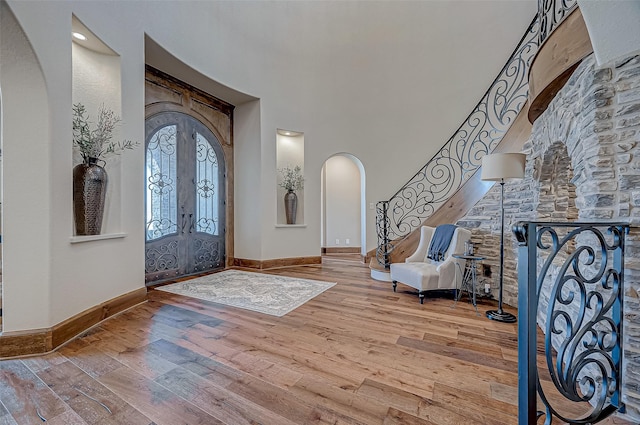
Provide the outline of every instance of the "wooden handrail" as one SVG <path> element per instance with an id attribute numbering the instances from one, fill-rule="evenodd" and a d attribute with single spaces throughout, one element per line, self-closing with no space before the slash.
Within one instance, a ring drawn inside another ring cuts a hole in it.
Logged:
<path id="1" fill-rule="evenodd" d="M 529 100 L 530 106 L 528 114 L 529 120 L 532 124 L 546 109 L 559 90 L 564 86 L 569 78 L 583 59 L 593 52 L 591 41 L 581 12 L 579 8 L 571 13 L 554 31 L 539 48 L 529 70 Z"/>

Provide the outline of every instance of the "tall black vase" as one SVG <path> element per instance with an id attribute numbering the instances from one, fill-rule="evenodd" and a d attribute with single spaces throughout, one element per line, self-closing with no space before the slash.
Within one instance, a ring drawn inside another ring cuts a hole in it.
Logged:
<path id="1" fill-rule="evenodd" d="M 73 200 L 76 235 L 98 235 L 101 233 L 108 177 L 104 168 L 97 164 L 97 159 L 91 157 L 87 163 L 78 164 L 73 170 Z"/>
<path id="2" fill-rule="evenodd" d="M 284 195 L 285 211 L 287 224 L 295 224 L 296 222 L 297 207 L 298 199 L 296 194 L 291 189 Z"/>

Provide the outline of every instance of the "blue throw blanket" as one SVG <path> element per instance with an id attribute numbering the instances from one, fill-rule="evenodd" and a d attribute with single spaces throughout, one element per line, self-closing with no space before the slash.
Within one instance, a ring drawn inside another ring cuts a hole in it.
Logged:
<path id="1" fill-rule="evenodd" d="M 444 260 L 444 256 L 451 242 L 451 240 L 457 226 L 452 224 L 445 224 L 436 227 L 429 248 L 427 257 L 435 261 L 440 261 Z"/>

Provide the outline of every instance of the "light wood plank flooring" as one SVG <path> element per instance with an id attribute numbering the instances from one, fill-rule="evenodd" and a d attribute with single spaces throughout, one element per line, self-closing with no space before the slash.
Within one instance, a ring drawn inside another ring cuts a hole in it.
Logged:
<path id="1" fill-rule="evenodd" d="M 517 357 L 516 325 L 497 323 L 478 315 L 466 301 L 453 308 L 451 298 L 428 298 L 422 306 L 404 285 L 394 294 L 390 284 L 369 279 L 369 269 L 352 256 L 331 256 L 321 265 L 274 269 L 266 272 L 338 282 L 335 286 L 282 318 L 278 318 L 152 290 L 148 302 L 110 319 L 50 355 L 0 362 L 0 424 L 37 424 L 46 419 L 48 424 L 275 424 L 427 424 L 517 424 Z M 481 313 L 491 306 L 480 305 Z M 612 418 L 607 423 L 624 423 Z"/>

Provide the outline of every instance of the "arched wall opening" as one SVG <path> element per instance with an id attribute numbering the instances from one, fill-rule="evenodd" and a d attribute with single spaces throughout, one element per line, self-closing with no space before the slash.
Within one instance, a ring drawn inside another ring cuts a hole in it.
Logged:
<path id="1" fill-rule="evenodd" d="M 0 333 L 2 333 L 2 309 L 3 305 L 2 286 L 2 207 L 3 203 L 2 196 L 2 182 L 3 172 L 2 159 L 3 125 L 2 118 L 3 120 L 2 107 L 2 91 L 0 86 Z"/>
<path id="2" fill-rule="evenodd" d="M 262 259 L 261 239 L 262 231 L 260 220 L 256 220 L 256 212 L 262 208 L 260 187 L 261 175 L 261 133 L 260 100 L 248 94 L 241 92 L 214 80 L 188 65 L 145 33 L 145 63 L 156 69 L 200 90 L 235 106 L 233 117 L 233 137 L 234 163 L 242 167 L 242 172 L 234 174 L 234 200 L 233 211 L 234 233 L 233 249 L 235 258 Z"/>
<path id="3" fill-rule="evenodd" d="M 340 252 L 346 253 L 350 252 L 364 254 L 366 253 L 366 245 L 365 216 L 366 212 L 365 185 L 365 171 L 362 162 L 352 154 L 341 153 L 332 156 L 325 161 L 321 173 L 321 242 L 323 253 Z"/>
<path id="4" fill-rule="evenodd" d="M 2 332 L 8 332 L 44 328 L 51 325 L 50 320 L 50 223 L 47 214 L 50 209 L 51 179 L 49 156 L 51 145 L 48 99 L 44 77 L 39 61 L 23 29 L 6 2 L 0 1 L 0 91 L 2 95 L 0 127 L 2 166 L 1 196 L 2 208 L 2 289 Z"/>
<path id="5" fill-rule="evenodd" d="M 536 157 L 533 175 L 534 200 L 537 196 L 535 211 L 537 220 L 566 223 L 578 221 L 579 211 L 576 205 L 576 187 L 572 182 L 574 175 L 570 157 L 567 150 L 567 146 L 563 141 L 549 142 L 549 146 Z M 541 294 L 538 307 L 538 323 L 543 330 L 547 320 L 547 310 L 553 285 L 552 276 L 556 276 L 560 272 L 559 268 L 575 250 L 575 240 L 571 240 L 557 252 L 556 261 L 551 266 L 552 272 L 548 274 L 541 287 Z M 557 228 L 557 236 L 565 237 L 570 229 Z M 542 242 L 548 245 L 553 243 L 549 234 L 544 234 Z M 575 310 L 566 309 L 569 314 L 578 314 Z M 577 290 L 570 282 L 567 286 Z M 556 340 L 560 340 L 559 336 Z"/>
<path id="6" fill-rule="evenodd" d="M 554 142 L 541 157 L 541 165 L 539 169 L 538 176 L 533 175 L 537 180 L 539 185 L 538 190 L 537 218 L 540 220 L 549 220 L 572 221 L 577 220 L 579 212 L 576 206 L 576 188 L 572 181 L 574 175 L 566 145 L 562 142 Z"/>

